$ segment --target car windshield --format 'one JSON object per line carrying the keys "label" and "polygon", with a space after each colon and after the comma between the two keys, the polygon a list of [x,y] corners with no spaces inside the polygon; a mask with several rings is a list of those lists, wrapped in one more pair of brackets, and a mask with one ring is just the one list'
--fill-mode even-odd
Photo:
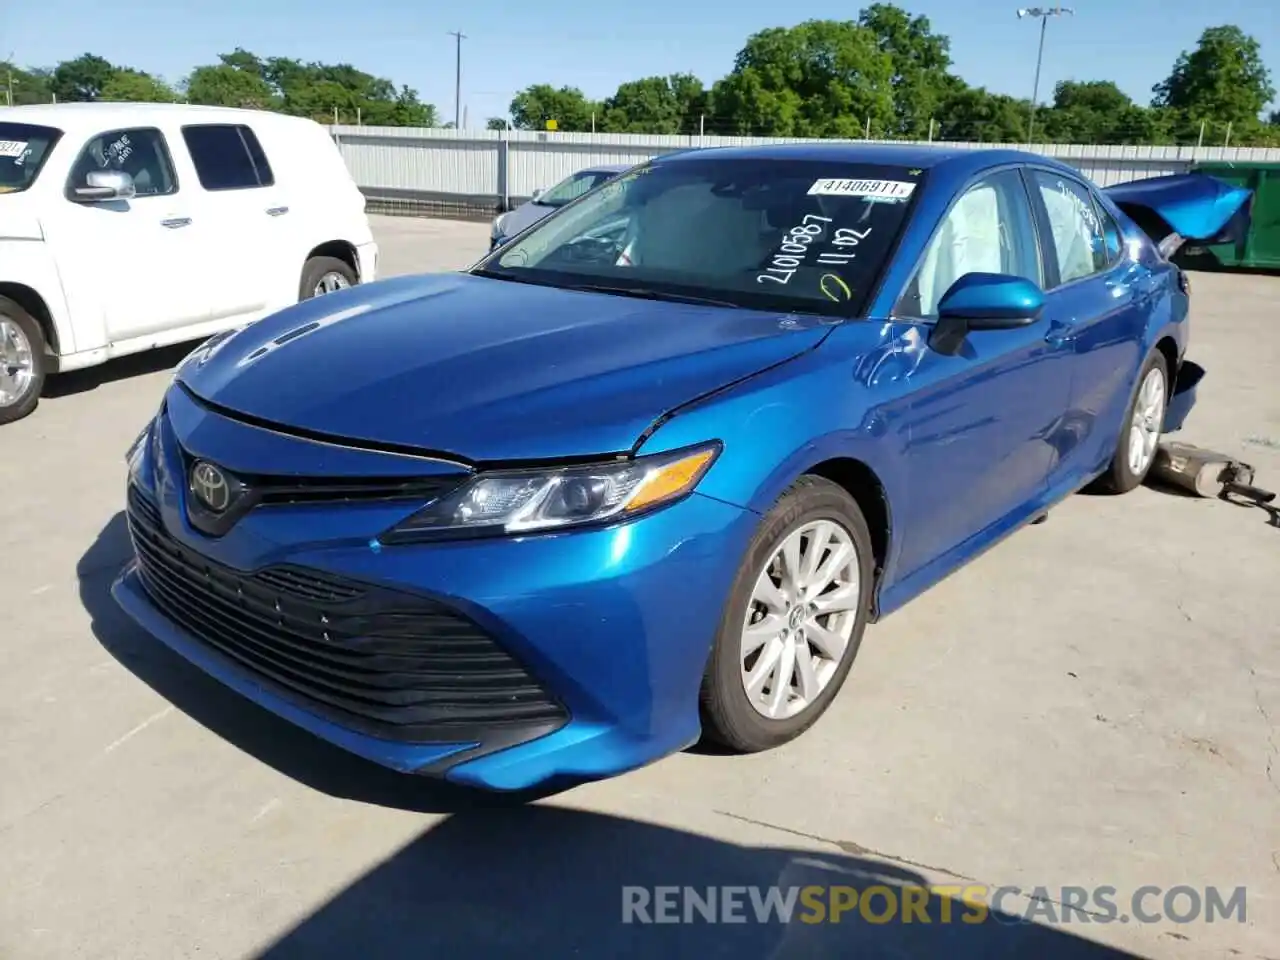
{"label": "car windshield", "polygon": [[733,306],[850,317],[862,312],[906,221],[923,171],[901,167],[808,160],[688,157],[637,167],[553,214],[518,241],[491,254],[473,268],[479,275],[559,287],[672,300],[707,300]]}
{"label": "car windshield", "polygon": [[596,170],[579,172],[561,182],[537,198],[534,203],[541,206],[561,207],[583,195],[596,186],[618,175],[617,171],[604,171]]}
{"label": "car windshield", "polygon": [[54,128],[18,123],[0,122],[0,194],[25,191],[34,183],[48,155],[63,132]]}

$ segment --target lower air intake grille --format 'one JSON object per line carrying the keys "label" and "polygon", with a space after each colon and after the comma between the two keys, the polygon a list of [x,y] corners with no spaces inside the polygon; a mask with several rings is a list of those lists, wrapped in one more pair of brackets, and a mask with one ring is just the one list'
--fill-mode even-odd
{"label": "lower air intake grille", "polygon": [[522,666],[471,620],[427,599],[297,567],[275,566],[249,574],[218,564],[180,544],[165,531],[156,506],[135,486],[128,491],[129,525],[144,586],[158,609],[190,634],[252,671],[263,681],[329,719],[365,733],[401,742],[459,742],[482,739],[495,728],[560,725],[568,715]]}

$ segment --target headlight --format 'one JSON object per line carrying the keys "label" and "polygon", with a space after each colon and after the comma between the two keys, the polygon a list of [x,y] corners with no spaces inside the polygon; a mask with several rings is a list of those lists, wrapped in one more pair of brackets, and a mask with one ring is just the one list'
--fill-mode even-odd
{"label": "headlight", "polygon": [[630,460],[573,467],[482,473],[407,519],[380,538],[383,543],[534,532],[626,519],[674,502],[693,491],[721,451],[718,442]]}

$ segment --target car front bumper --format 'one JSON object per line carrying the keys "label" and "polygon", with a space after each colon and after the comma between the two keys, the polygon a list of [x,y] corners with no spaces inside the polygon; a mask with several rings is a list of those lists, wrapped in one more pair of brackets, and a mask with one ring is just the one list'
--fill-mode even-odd
{"label": "car front bumper", "polygon": [[[736,567],[758,518],[744,510],[697,494],[650,516],[609,528],[526,537],[380,547],[372,538],[413,511],[414,504],[283,504],[257,507],[221,538],[204,537],[186,519],[185,463],[259,448],[259,429],[206,413],[181,441],[167,415],[161,415],[131,457],[129,518],[136,556],[114,584],[113,594],[126,613],[172,649],[244,697],[333,744],[388,767],[493,790],[521,790],[552,781],[600,778],[631,769],[688,746],[699,737],[698,689]],[[330,584],[328,595],[281,593],[282,576]],[[405,713],[396,696],[415,702],[427,718],[410,727],[375,720]],[[484,697],[484,715],[474,722],[436,722],[475,706],[468,697]],[[359,592],[367,606],[343,606],[341,591]],[[499,682],[513,685],[509,704],[492,694]],[[466,659],[497,666],[483,676]],[[427,677],[425,693],[404,677]]]}

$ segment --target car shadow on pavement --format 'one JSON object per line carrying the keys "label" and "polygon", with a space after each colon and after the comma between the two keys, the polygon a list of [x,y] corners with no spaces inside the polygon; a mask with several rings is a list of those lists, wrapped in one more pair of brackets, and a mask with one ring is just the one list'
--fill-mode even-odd
{"label": "car shadow on pavement", "polygon": [[[742,846],[670,827],[547,804],[458,815],[442,820],[350,884],[258,954],[255,960],[289,960],[366,957],[387,960],[433,957],[480,958],[735,958],[739,960],[816,960],[827,957],[1058,960],[1133,960],[1135,955],[1106,947],[1057,927],[1024,922],[1012,913],[985,913],[959,900],[960,887],[925,895],[928,881],[921,874],[886,863],[842,854]],[[771,892],[779,906],[794,897],[790,923],[779,922],[778,912],[758,914],[757,905],[768,907]],[[903,923],[902,908],[908,890],[919,908]],[[838,922],[831,922],[831,903],[844,905]],[[1005,909],[1023,910],[1027,904],[1009,897]],[[624,923],[627,902],[637,907]]]}
{"label": "car shadow on pavement", "polygon": [[57,398],[91,391],[105,384],[161,371],[175,367],[203,341],[196,340],[125,356],[100,365],[53,376],[46,380],[42,396],[46,398]]}
{"label": "car shadow on pavement", "polygon": [[411,811],[435,813],[519,805],[561,791],[573,784],[553,784],[535,793],[493,794],[391,771],[331,745],[264,710],[214,680],[140,628],[118,606],[109,593],[114,579],[132,554],[124,513],[119,513],[110,520],[77,564],[80,599],[90,618],[94,636],[112,657],[176,708],[218,736],[290,778],[332,796]]}

